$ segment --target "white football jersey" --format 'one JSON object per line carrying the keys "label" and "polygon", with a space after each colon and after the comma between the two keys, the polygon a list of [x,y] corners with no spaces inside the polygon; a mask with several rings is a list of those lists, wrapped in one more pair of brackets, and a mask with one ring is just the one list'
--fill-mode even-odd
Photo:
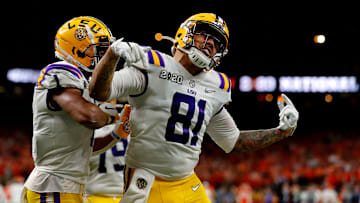
{"label": "white football jersey", "polygon": [[[77,190],[80,189],[76,184],[84,184],[89,171],[89,160],[92,152],[93,130],[86,127],[78,123],[67,113],[63,111],[60,107],[52,105],[49,98],[53,91],[63,88],[76,88],[83,91],[83,97],[88,101],[96,102],[89,97],[88,88],[88,82],[79,69],[68,63],[63,61],[55,63],[49,65],[43,69],[34,90],[33,103],[33,128],[32,153],[35,166],[25,185],[28,189],[38,192],[66,192],[72,188],[68,185],[73,185]],[[64,182],[68,182],[66,187]],[[54,183],[58,181],[62,182]]]}
{"label": "white football jersey", "polygon": [[[193,76],[179,63],[172,57],[154,50],[150,50],[147,55],[149,61],[149,65],[143,73],[145,80],[145,86],[139,94],[129,96],[129,102],[132,107],[130,119],[131,125],[131,141],[129,144],[126,156],[126,164],[132,168],[142,168],[161,178],[168,180],[177,180],[185,178],[191,175],[198,162],[203,138],[211,119],[219,112],[220,112],[225,104],[231,101],[231,84],[229,79],[225,74],[212,70],[208,72],[202,72],[197,75]],[[129,85],[123,80],[132,80],[128,77],[136,77],[127,73],[127,77],[120,75],[130,71],[125,68],[114,75],[111,98],[122,96],[128,92],[123,87]],[[238,134],[231,136],[231,141],[236,141]],[[232,149],[233,144],[230,146],[224,146]],[[141,64],[134,64],[138,67]],[[212,136],[219,136],[215,134]]]}
{"label": "white football jersey", "polygon": [[[123,139],[116,143],[113,147],[109,149],[105,152],[99,155],[93,156],[90,159],[90,173],[86,184],[85,191],[86,195],[111,196],[122,196],[123,190],[123,172],[125,164],[124,158],[126,150],[128,144],[129,136],[127,140]],[[115,124],[112,124],[99,129],[95,130],[95,138],[99,137],[103,137],[110,133],[113,129]]]}

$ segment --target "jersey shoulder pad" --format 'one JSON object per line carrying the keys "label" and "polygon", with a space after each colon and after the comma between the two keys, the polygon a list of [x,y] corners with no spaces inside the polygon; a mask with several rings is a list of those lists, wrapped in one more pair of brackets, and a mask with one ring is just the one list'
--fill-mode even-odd
{"label": "jersey shoulder pad", "polygon": [[71,88],[84,89],[86,86],[86,79],[80,70],[76,67],[70,64],[66,63],[53,63],[44,68],[41,72],[38,80],[36,86],[40,88],[42,87],[47,89],[60,88],[60,87],[65,88]]}
{"label": "jersey shoulder pad", "polygon": [[[155,68],[161,67],[165,67],[165,58],[167,57],[166,54],[160,52],[152,49],[151,49],[145,53],[147,62],[148,62],[148,67],[144,67],[144,65],[141,60],[135,63],[134,63],[130,65],[142,71],[148,71],[150,67],[157,67]],[[124,66],[124,67],[127,66],[126,62]]]}
{"label": "jersey shoulder pad", "polygon": [[229,77],[225,74],[220,72],[215,71],[217,74],[220,80],[219,88],[227,92],[230,92],[231,88],[231,81]]}
{"label": "jersey shoulder pad", "polygon": [[158,66],[165,67],[165,62],[164,58],[161,53],[155,50],[151,49],[147,52],[148,60],[149,64],[155,65]]}

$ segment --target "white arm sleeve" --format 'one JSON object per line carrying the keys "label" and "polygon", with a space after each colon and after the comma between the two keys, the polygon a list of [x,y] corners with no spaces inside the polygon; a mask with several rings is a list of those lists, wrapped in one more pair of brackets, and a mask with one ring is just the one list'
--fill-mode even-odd
{"label": "white arm sleeve", "polygon": [[137,69],[133,67],[126,67],[116,72],[115,71],[111,86],[111,93],[109,99],[108,97],[108,101],[124,96],[141,94],[145,89],[147,84],[146,76],[144,75],[147,73],[144,73]]}
{"label": "white arm sleeve", "polygon": [[212,117],[206,130],[206,131],[215,143],[219,146],[227,153],[231,152],[233,149],[239,136],[240,132],[240,131],[237,127],[235,122],[232,117],[229,113],[224,107],[219,113]]}

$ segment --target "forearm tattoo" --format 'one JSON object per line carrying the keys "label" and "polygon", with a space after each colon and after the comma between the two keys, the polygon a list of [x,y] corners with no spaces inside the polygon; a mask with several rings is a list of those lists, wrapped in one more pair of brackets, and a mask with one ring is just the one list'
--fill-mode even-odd
{"label": "forearm tattoo", "polygon": [[105,84],[103,85],[98,85],[98,88],[101,89],[97,91],[99,92],[100,91],[107,92],[103,94],[105,94],[108,95],[110,90],[109,86],[111,83],[113,76],[113,72],[103,71],[100,75],[99,73],[98,80],[100,84]]}
{"label": "forearm tattoo", "polygon": [[[116,66],[119,60],[119,58],[111,58],[108,53],[103,58],[99,63],[97,67],[97,70],[94,71],[92,80],[90,83],[90,96],[91,96],[96,99],[101,100],[106,100],[110,95],[110,88]],[[95,75],[94,77],[94,73],[96,73]]]}
{"label": "forearm tattoo", "polygon": [[289,136],[289,132],[285,131],[282,131],[276,128],[272,128],[272,129],[259,130],[241,131],[240,134],[237,144],[235,146],[236,151],[239,152],[248,152],[253,151],[264,148]]}

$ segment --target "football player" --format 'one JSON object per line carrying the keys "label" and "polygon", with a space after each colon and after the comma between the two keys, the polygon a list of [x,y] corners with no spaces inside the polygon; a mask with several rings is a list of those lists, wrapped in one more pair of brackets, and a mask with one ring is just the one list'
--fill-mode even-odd
{"label": "football player", "polygon": [[116,125],[112,133],[100,139],[93,139],[94,129],[116,122],[119,116],[115,107],[109,103],[99,104],[88,95],[88,81],[86,77],[93,69],[110,44],[113,39],[111,32],[100,20],[92,17],[76,17],[63,24],[58,31],[55,38],[55,54],[61,61],[53,63],[43,69],[34,89],[33,102],[33,130],[32,151],[35,167],[26,181],[22,196],[22,201],[31,203],[46,202],[60,202],[83,203],[84,185],[89,171],[89,160],[92,153],[100,153],[120,141],[119,133],[121,125]]}
{"label": "football player", "polygon": [[[124,42],[120,40],[114,42],[96,67],[89,87],[91,96],[100,100],[110,100],[125,95],[129,95],[129,102],[133,108],[130,121],[132,128],[131,139],[125,158],[126,162],[125,175],[125,193],[121,202],[157,202],[210,202],[201,182],[194,172],[194,167],[197,165],[205,132],[227,153],[235,150],[246,152],[263,148],[292,135],[296,127],[299,114],[290,99],[283,95],[284,102],[279,102],[280,113],[279,126],[269,129],[262,130],[240,131],[224,105],[231,101],[231,84],[229,79],[225,74],[214,70],[228,52],[229,32],[227,25],[221,17],[210,13],[200,13],[190,17],[181,25],[176,34],[171,56],[140,46],[135,43]],[[115,68],[119,58],[125,59],[127,67],[115,72]]]}
{"label": "football player", "polygon": [[[125,154],[129,139],[129,138],[125,139],[122,139],[118,142],[113,147],[109,149],[105,152],[99,155],[93,156],[90,159],[90,173],[85,186],[85,195],[86,203],[117,203],[120,201],[123,194],[123,172],[125,164],[124,156]],[[112,124],[99,129],[95,130],[95,138],[103,137],[112,132],[116,124]],[[125,128],[125,132],[130,133],[129,120],[125,120],[127,121],[122,121]],[[127,104],[124,108],[130,107]],[[129,113],[131,111],[125,111]]]}

